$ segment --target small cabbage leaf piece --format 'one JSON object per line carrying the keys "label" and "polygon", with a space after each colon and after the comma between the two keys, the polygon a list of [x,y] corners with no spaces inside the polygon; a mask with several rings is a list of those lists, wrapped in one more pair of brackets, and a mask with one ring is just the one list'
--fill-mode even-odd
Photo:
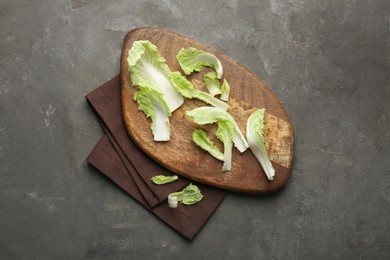
{"label": "small cabbage leaf piece", "polygon": [[209,93],[213,96],[221,94],[220,95],[220,99],[227,102],[229,98],[230,92],[230,86],[226,79],[224,79],[222,85],[220,85],[219,80],[216,73],[214,72],[210,72],[206,74],[205,74],[204,78],[205,84],[208,89]]}
{"label": "small cabbage leaf piece", "polygon": [[193,118],[194,122],[201,125],[208,124],[216,123],[218,126],[216,133],[217,138],[223,143],[224,147],[224,163],[221,171],[226,171],[231,170],[232,164],[232,154],[233,142],[240,152],[244,152],[249,146],[233,118],[227,112],[217,108],[209,107],[200,107],[187,112],[187,115]]}
{"label": "small cabbage leaf piece", "polygon": [[213,67],[217,73],[217,76],[219,79],[222,78],[223,72],[223,68],[221,63],[216,56],[208,52],[196,49],[196,48],[191,47],[187,49],[182,48],[177,55],[177,59],[182,69],[186,75],[190,74],[194,71],[200,72],[204,66]]}
{"label": "small cabbage leaf piece", "polygon": [[178,180],[178,176],[176,175],[169,176],[161,175],[157,175],[151,178],[151,179],[153,183],[160,185],[170,183],[175,181]]}
{"label": "small cabbage leaf piece", "polygon": [[192,205],[202,200],[203,196],[199,188],[191,183],[185,188],[181,191],[172,193],[168,195],[168,201],[169,207],[173,208],[177,207],[177,202],[181,202],[183,204],[188,205]]}
{"label": "small cabbage leaf piece", "polygon": [[193,132],[192,138],[195,144],[202,148],[203,149],[208,152],[215,158],[221,161],[224,161],[224,155],[214,144],[207,136],[205,132],[202,130],[198,129]]}
{"label": "small cabbage leaf piece", "polygon": [[171,72],[170,77],[172,84],[177,91],[182,95],[187,98],[191,98],[189,99],[195,98],[203,101],[206,103],[219,108],[223,110],[227,110],[230,106],[228,104],[220,100],[215,98],[207,93],[199,90],[194,87],[192,83],[185,78],[180,72]]}
{"label": "small cabbage leaf piece", "polygon": [[269,180],[273,180],[275,174],[275,170],[272,165],[271,161],[267,153],[265,145],[264,128],[264,121],[265,109],[256,110],[248,119],[246,130],[246,136],[248,140],[249,145],[254,155],[261,165],[266,175]]}
{"label": "small cabbage leaf piece", "polygon": [[130,70],[132,84],[140,88],[147,87],[152,88],[163,94],[163,97],[172,113],[174,111],[184,103],[184,99],[173,87],[170,81],[169,76],[170,71],[168,66],[165,62],[165,60],[160,54],[156,46],[149,41],[143,40],[141,41],[135,41],[128,53],[128,59],[127,57],[129,72]]}
{"label": "small cabbage leaf piece", "polygon": [[227,171],[231,170],[232,166],[232,158],[233,138],[234,128],[231,123],[231,122],[221,120],[223,121],[217,121],[218,129],[217,127],[216,135],[219,140],[224,144],[224,163],[222,167],[222,171]]}
{"label": "small cabbage leaf piece", "polygon": [[224,78],[223,83],[221,86],[221,92],[220,99],[227,102],[229,98],[230,92],[230,86],[226,79],[225,80]]}
{"label": "small cabbage leaf piece", "polygon": [[204,80],[205,84],[211,96],[215,96],[221,94],[221,90],[219,84],[220,86],[217,76],[216,72],[213,71],[206,74],[205,73]]}
{"label": "small cabbage leaf piece", "polygon": [[146,116],[152,120],[151,128],[155,141],[166,141],[170,140],[170,128],[169,117],[172,116],[168,106],[163,98],[162,94],[156,90],[148,87],[143,87],[134,93],[134,99],[138,104],[138,110],[143,111]]}

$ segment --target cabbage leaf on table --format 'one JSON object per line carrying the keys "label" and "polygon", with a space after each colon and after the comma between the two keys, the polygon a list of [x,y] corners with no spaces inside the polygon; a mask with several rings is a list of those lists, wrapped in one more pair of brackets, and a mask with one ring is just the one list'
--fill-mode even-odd
{"label": "cabbage leaf on table", "polygon": [[216,72],[219,79],[221,79],[223,74],[223,68],[221,63],[218,58],[214,55],[208,52],[196,49],[196,48],[191,47],[186,49],[182,48],[177,55],[177,59],[182,69],[186,75],[190,74],[194,71],[200,72],[205,66],[214,68]]}
{"label": "cabbage leaf on table", "polygon": [[185,97],[190,99],[195,98],[201,100],[206,103],[219,108],[223,110],[227,110],[230,106],[228,104],[216,98],[205,92],[199,90],[194,87],[192,83],[185,78],[180,72],[173,72],[171,73],[170,74],[170,78],[172,83],[174,87],[179,93]]}
{"label": "cabbage leaf on table", "polygon": [[229,98],[230,94],[230,90],[231,88],[229,84],[226,79],[224,79],[222,84],[221,87],[221,92],[220,99],[227,102]]}
{"label": "cabbage leaf on table", "polygon": [[207,88],[211,96],[215,96],[221,94],[221,89],[219,85],[219,80],[215,71],[213,71],[204,75],[204,81]]}
{"label": "cabbage leaf on table", "polygon": [[170,126],[169,117],[172,115],[166,103],[163,98],[161,93],[154,89],[147,87],[143,87],[138,90],[134,95],[134,99],[138,105],[138,110],[143,111],[146,116],[152,120],[151,128],[153,135],[154,141],[170,141]]}
{"label": "cabbage leaf on table", "polygon": [[184,103],[183,97],[176,91],[172,85],[169,77],[170,71],[168,66],[165,62],[165,60],[160,54],[156,46],[149,41],[145,40],[140,40],[133,43],[132,47],[129,51],[127,60],[132,84],[140,88],[146,87],[154,89],[161,93],[171,112],[175,111],[178,108]]}
{"label": "cabbage leaf on table", "polygon": [[215,158],[221,161],[224,161],[224,154],[215,146],[213,142],[209,139],[204,131],[200,129],[198,129],[193,132],[192,138],[195,144],[202,148],[203,149],[208,152]]}
{"label": "cabbage leaf on table", "polygon": [[232,160],[232,152],[233,144],[241,153],[250,148],[245,138],[241,132],[237,124],[232,116],[228,113],[218,108],[210,107],[199,107],[187,112],[186,111],[187,115],[193,118],[194,122],[200,125],[216,123],[218,127],[216,133],[217,138],[224,144],[224,163],[221,171],[226,171],[231,170]]}
{"label": "cabbage leaf on table", "polygon": [[266,149],[265,142],[264,130],[265,124],[264,120],[265,116],[265,109],[257,109],[253,114],[249,116],[247,123],[246,131],[246,135],[250,148],[254,155],[261,165],[268,179],[269,180],[273,180],[275,174],[275,170],[272,165],[271,161],[269,157]]}

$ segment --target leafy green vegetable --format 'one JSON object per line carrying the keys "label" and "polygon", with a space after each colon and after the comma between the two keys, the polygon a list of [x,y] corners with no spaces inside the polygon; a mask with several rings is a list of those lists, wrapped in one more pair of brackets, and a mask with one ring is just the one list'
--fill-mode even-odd
{"label": "leafy green vegetable", "polygon": [[222,78],[223,73],[223,69],[222,65],[216,56],[208,52],[200,50],[191,47],[187,49],[182,48],[177,55],[177,59],[182,69],[186,75],[190,74],[194,71],[200,72],[204,66],[212,67],[216,70],[218,78]]}
{"label": "leafy green vegetable", "polygon": [[219,160],[224,161],[224,154],[220,152],[220,150],[214,144],[207,136],[205,132],[202,130],[198,129],[193,132],[192,138],[195,144],[196,144],[200,147],[208,152],[214,157]]}
{"label": "leafy green vegetable", "polygon": [[209,107],[200,107],[187,112],[188,116],[192,117],[195,123],[202,125],[207,124],[217,123],[218,127],[216,133],[218,139],[223,142],[224,146],[224,163],[222,169],[224,171],[231,170],[232,152],[233,142],[237,148],[241,152],[243,152],[249,147],[245,139],[233,118],[227,112],[217,108]]}
{"label": "leafy green vegetable", "polygon": [[260,109],[256,111],[248,118],[246,130],[246,136],[248,140],[249,146],[252,151],[254,155],[261,165],[266,175],[269,180],[273,180],[275,173],[275,169],[274,169],[267,153],[265,145],[264,128],[264,121],[265,109]]}
{"label": "leafy green vegetable", "polygon": [[138,109],[143,112],[147,117],[151,118],[152,122],[151,127],[155,141],[166,141],[170,140],[170,128],[169,117],[172,115],[161,93],[154,89],[147,87],[143,87],[138,90],[134,95],[134,99],[138,104]]}
{"label": "leafy green vegetable", "polygon": [[180,72],[172,72],[171,74],[170,72],[170,77],[172,84],[177,91],[182,95],[187,98],[195,98],[203,101],[215,107],[217,107],[223,110],[227,110],[229,108],[228,104],[215,98],[207,93],[199,90],[194,87],[192,83],[185,78]]}
{"label": "leafy green vegetable", "polygon": [[168,203],[170,207],[177,207],[177,203],[178,201],[186,205],[192,205],[202,200],[203,196],[201,192],[197,186],[192,184],[189,184],[188,186],[181,191],[169,194],[168,199]]}
{"label": "leafy green vegetable", "polygon": [[220,99],[227,102],[229,98],[230,92],[230,86],[227,81],[228,80],[224,79],[222,85],[220,85],[219,80],[216,73],[214,72],[210,72],[206,74],[205,74],[204,78],[205,84],[209,91],[210,95],[214,96],[220,94]]}
{"label": "leafy green vegetable", "polygon": [[225,78],[223,81],[223,83],[221,87],[221,94],[220,99],[227,102],[229,98],[230,92],[230,86],[226,80]]}
{"label": "leafy green vegetable", "polygon": [[234,128],[231,123],[232,122],[226,121],[217,121],[218,129],[217,127],[216,135],[219,140],[223,142],[224,146],[224,163],[222,169],[222,171],[227,171],[231,170],[232,166],[232,152],[233,144],[232,146],[233,138]]}
{"label": "leafy green vegetable", "polygon": [[175,110],[184,103],[184,99],[180,94],[176,92],[171,83],[169,77],[170,70],[164,59],[160,54],[156,46],[149,41],[135,41],[128,53],[128,58],[127,58],[132,84],[141,88],[148,87],[156,90],[163,94],[163,97],[172,113]]}
{"label": "leafy green vegetable", "polygon": [[177,175],[167,176],[162,175],[158,175],[151,178],[152,182],[159,185],[164,184],[170,183],[174,181],[178,180],[178,176]]}
{"label": "leafy green vegetable", "polygon": [[233,128],[233,142],[235,146],[241,153],[248,149],[249,146],[246,140],[234,119],[229,113],[218,108],[210,107],[200,107],[187,112],[187,115],[191,116],[197,124],[211,124],[216,122],[221,121],[229,122]]}
{"label": "leafy green vegetable", "polygon": [[221,94],[221,90],[219,84],[219,80],[218,80],[216,72],[213,71],[206,74],[205,74],[204,78],[205,84],[211,96],[215,96]]}

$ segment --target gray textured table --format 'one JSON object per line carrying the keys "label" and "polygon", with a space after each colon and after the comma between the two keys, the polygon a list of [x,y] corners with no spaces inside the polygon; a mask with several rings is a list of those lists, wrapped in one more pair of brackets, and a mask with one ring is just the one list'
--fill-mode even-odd
{"label": "gray textured table", "polygon": [[[390,0],[361,1],[306,1],[302,0],[238,1],[115,1],[70,0],[39,1],[18,0],[0,2],[0,259],[288,259],[390,259],[390,249]],[[144,26],[161,27],[195,38],[224,52],[240,62],[266,81],[283,102],[293,122],[296,142],[293,172],[287,186],[275,195],[262,197],[230,194],[194,241],[190,243],[163,224],[105,178],[85,163],[85,158],[103,133],[84,98],[87,93],[119,72],[119,58],[124,34],[131,29]]]}

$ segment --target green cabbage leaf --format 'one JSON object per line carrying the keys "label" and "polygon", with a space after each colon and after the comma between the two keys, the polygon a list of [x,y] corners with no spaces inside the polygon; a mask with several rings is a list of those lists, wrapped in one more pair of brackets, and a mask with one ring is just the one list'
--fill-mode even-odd
{"label": "green cabbage leaf", "polygon": [[185,78],[180,72],[172,72],[171,74],[170,72],[170,77],[173,87],[182,95],[187,98],[195,98],[203,101],[208,104],[226,111],[229,107],[230,106],[226,103],[216,98],[215,98],[207,93],[199,90],[194,87],[192,83]]}
{"label": "green cabbage leaf", "polygon": [[209,67],[213,67],[217,73],[218,79],[222,78],[223,72],[223,68],[221,63],[216,56],[208,52],[196,49],[196,48],[191,47],[187,49],[182,48],[177,55],[177,59],[182,69],[186,75],[190,74],[194,71],[200,72],[204,66]]}
{"label": "green cabbage leaf", "polygon": [[220,99],[227,102],[229,98],[230,94],[230,86],[226,79],[224,79],[222,84],[221,87],[221,92]]}
{"label": "green cabbage leaf", "polygon": [[129,51],[127,60],[132,84],[141,88],[146,87],[154,89],[162,93],[163,97],[171,112],[175,111],[179,107],[184,103],[184,99],[173,87],[170,81],[169,75],[170,71],[168,66],[165,62],[165,60],[160,54],[156,46],[149,41],[143,40],[141,41],[135,41]]}
{"label": "green cabbage leaf", "polygon": [[220,86],[217,76],[216,72],[213,71],[206,74],[205,73],[204,80],[205,84],[211,96],[215,96],[221,94],[221,90],[219,84]]}
{"label": "green cabbage leaf", "polygon": [[170,207],[177,207],[177,202],[181,202],[183,204],[188,205],[192,205],[197,203],[202,200],[203,196],[199,188],[191,183],[185,188],[181,191],[172,193],[168,195],[168,203]]}
{"label": "green cabbage leaf", "polygon": [[209,139],[204,131],[200,129],[193,131],[193,133],[192,138],[195,144],[202,148],[203,149],[208,152],[215,158],[221,161],[224,161],[224,154],[215,146],[213,142]]}
{"label": "green cabbage leaf", "polygon": [[268,179],[269,180],[273,180],[275,174],[275,170],[272,165],[271,161],[268,155],[265,144],[264,129],[264,125],[265,127],[264,121],[265,109],[260,109],[256,111],[248,118],[246,130],[246,135],[250,148],[254,155],[261,165]]}
{"label": "green cabbage leaf", "polygon": [[244,152],[249,146],[247,142],[241,132],[238,126],[231,115],[224,111],[218,108],[210,107],[200,107],[186,112],[194,121],[196,123],[200,125],[216,123],[218,127],[216,133],[217,138],[224,144],[224,163],[221,171],[226,171],[231,170],[232,162],[232,153],[233,143],[240,152]]}
{"label": "green cabbage leaf", "polygon": [[170,183],[175,181],[178,180],[178,176],[176,175],[169,176],[161,175],[156,175],[151,178],[152,182],[158,185],[160,185]]}
{"label": "green cabbage leaf", "polygon": [[166,141],[170,140],[170,127],[169,118],[171,114],[170,110],[161,93],[154,89],[147,87],[143,87],[134,93],[134,99],[138,105],[138,110],[142,111],[146,116],[152,120],[151,129],[152,129],[153,137],[155,141]]}
{"label": "green cabbage leaf", "polygon": [[230,114],[223,110],[218,108],[212,107],[199,107],[187,112],[187,115],[192,117],[196,123],[201,125],[208,124],[216,123],[222,121],[229,122],[233,129],[233,141],[234,145],[241,153],[248,149],[249,146],[246,140],[234,119]]}

